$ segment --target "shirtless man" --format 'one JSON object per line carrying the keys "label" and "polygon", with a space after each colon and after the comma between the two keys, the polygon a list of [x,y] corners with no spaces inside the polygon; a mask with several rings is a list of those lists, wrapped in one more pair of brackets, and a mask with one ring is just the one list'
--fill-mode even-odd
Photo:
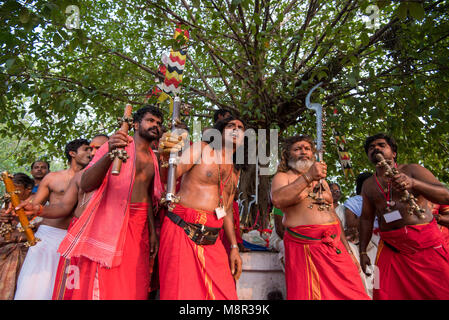
{"label": "shirtless man", "polygon": [[[43,219],[36,234],[40,241],[34,246],[29,249],[18,279],[17,288],[15,300],[48,300],[52,297],[55,275],[59,260],[59,255],[57,249],[60,243],[66,234],[71,218],[70,216],[56,219]],[[70,166],[68,169],[47,174],[41,182],[38,190],[32,202],[36,204],[45,204],[48,200],[51,205],[61,201],[68,186],[70,181],[76,173],[85,167],[91,161],[91,149],[87,140],[83,139],[78,139],[68,143],[64,151]]]}
{"label": "shirtless man", "polygon": [[[294,136],[287,139],[283,151],[281,163],[276,174],[273,179],[271,188],[273,205],[284,212],[283,225],[287,228],[284,236],[285,256],[285,270],[287,293],[287,299],[291,300],[352,299],[369,299],[364,288],[358,272],[357,261],[353,256],[345,237],[342,227],[332,207],[333,199],[328,185],[324,179],[327,173],[327,167],[325,162],[315,162],[315,145],[309,136]],[[321,193],[317,189],[321,182]]]}
{"label": "shirtless man", "polygon": [[[240,165],[234,163],[233,156],[239,147],[243,146],[245,128],[241,120],[230,117],[218,122],[215,127],[217,135],[216,143],[196,142],[183,151],[176,169],[176,178],[183,176],[178,195],[181,201],[165,216],[161,231],[159,260],[160,278],[160,298],[172,300],[192,299],[197,300],[214,300],[237,299],[235,283],[243,270],[234,229],[232,205],[240,173]],[[162,161],[167,160],[169,154],[172,150],[170,141],[178,141],[171,133],[164,133],[159,146]],[[231,247],[229,258],[218,234],[222,226]],[[164,182],[166,173],[166,169],[160,173]]]}
{"label": "shirtless man", "polygon": [[[93,192],[85,193],[80,187],[81,176],[84,172],[84,169],[75,173],[68,186],[61,201],[45,206],[41,206],[41,204],[32,202],[31,203],[27,202],[22,203],[17,209],[22,207],[27,215],[38,215],[43,218],[48,219],[59,219],[69,217],[79,218],[85,206],[88,202]],[[103,144],[107,142],[109,138],[104,135],[96,135],[91,141],[90,146],[92,149],[91,155],[93,159],[96,152]]]}
{"label": "shirtless man", "polygon": [[[432,205],[428,202],[443,204],[449,204],[449,190],[435,178],[429,170],[417,164],[397,164],[397,145],[394,139],[381,133],[367,138],[364,145],[365,151],[371,163],[378,164],[376,154],[382,154],[391,167],[396,167],[399,173],[390,179],[385,176],[385,168],[377,167],[374,175],[366,180],[362,189],[363,204],[360,222],[360,258],[362,269],[369,274],[367,267],[371,262],[366,252],[367,245],[371,239],[374,219],[378,217],[381,240],[378,247],[375,276],[379,278],[379,285],[374,288],[374,299],[449,299],[449,249],[445,243],[443,237],[431,212]],[[401,201],[402,193],[406,190],[414,196],[418,205],[425,210],[423,218],[408,213],[409,205]]]}
{"label": "shirtless man", "polygon": [[[160,187],[157,159],[149,146],[154,140],[159,139],[163,117],[161,112],[153,106],[140,108],[134,115],[134,138],[128,137],[127,133],[120,131],[111,136],[108,142],[99,149],[95,158],[82,175],[80,183],[81,189],[87,193],[95,191],[79,220],[71,227],[66,238],[62,242],[59,250],[65,258],[79,257],[79,287],[73,291],[72,299],[100,299],[104,300],[117,299],[147,299],[149,284],[149,260],[156,254],[158,246],[154,228],[153,205],[157,199],[153,197]],[[114,177],[110,172],[112,161],[108,153],[117,148],[124,148],[130,158],[122,164],[120,175]]]}
{"label": "shirtless man", "polygon": [[[25,202],[20,205],[16,210],[21,207],[23,207],[27,215],[38,215],[41,217],[48,219],[58,219],[66,217],[72,217],[71,226],[80,217],[89,201],[92,196],[93,192],[85,193],[80,187],[81,177],[84,171],[84,169],[75,174],[75,175],[71,180],[67,189],[61,201],[53,204],[42,207],[42,205]],[[74,257],[71,261],[61,256],[56,275],[55,287],[57,292],[53,292],[53,300],[58,299],[66,299],[71,295],[70,284],[71,278],[64,275],[74,270],[67,267],[76,265],[76,261]],[[97,135],[92,140],[90,144],[92,148],[92,156],[94,156],[96,152],[102,145],[108,141],[107,135]]]}

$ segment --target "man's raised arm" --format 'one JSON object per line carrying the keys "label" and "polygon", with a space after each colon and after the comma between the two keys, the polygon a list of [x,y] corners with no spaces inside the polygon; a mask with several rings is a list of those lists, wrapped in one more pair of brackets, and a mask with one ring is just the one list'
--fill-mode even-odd
{"label": "man's raised arm", "polygon": [[408,192],[414,192],[418,193],[428,200],[434,203],[443,204],[449,204],[449,189],[439,182],[433,174],[427,169],[417,164],[411,164],[410,166],[413,168],[412,173],[412,177],[408,178],[407,176],[403,177],[400,175],[395,176],[394,179],[396,186],[400,186],[403,181],[405,184],[404,189],[409,189]]}
{"label": "man's raised arm", "polygon": [[[81,178],[80,187],[85,192],[89,192],[96,189],[100,186],[104,179],[113,161],[108,154],[106,154],[94,164],[90,168],[86,169]],[[122,131],[118,131],[109,138],[108,144],[109,148],[109,152],[117,148],[125,148],[128,144],[128,135]]]}

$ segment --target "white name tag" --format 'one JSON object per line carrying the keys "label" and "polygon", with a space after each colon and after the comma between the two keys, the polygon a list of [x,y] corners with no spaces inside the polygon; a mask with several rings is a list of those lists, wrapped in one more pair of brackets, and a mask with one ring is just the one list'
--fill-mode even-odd
{"label": "white name tag", "polygon": [[398,210],[396,210],[394,211],[383,215],[384,218],[387,223],[390,223],[394,221],[402,219],[402,217]]}
{"label": "white name tag", "polygon": [[219,219],[224,218],[222,217],[226,216],[226,212],[224,208],[225,207],[217,207],[215,210],[218,220]]}

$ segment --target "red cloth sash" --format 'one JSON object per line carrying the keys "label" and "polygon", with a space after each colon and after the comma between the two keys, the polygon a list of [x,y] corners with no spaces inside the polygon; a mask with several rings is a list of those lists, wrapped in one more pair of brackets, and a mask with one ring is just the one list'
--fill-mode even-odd
{"label": "red cloth sash", "polygon": [[[76,281],[78,281],[79,273],[79,269],[77,265],[79,258],[75,257],[71,257],[70,259],[67,259],[62,256],[60,257],[56,273],[54,289],[53,293],[52,300],[71,300],[74,289],[77,285]],[[70,230],[78,219],[78,218],[74,216],[68,228],[68,232]]]}
{"label": "red cloth sash", "polygon": [[338,222],[328,224],[316,225],[304,225],[287,229],[284,236],[285,256],[285,271],[287,294],[287,300],[365,300],[370,299],[365,290],[357,268],[349,254],[340,240],[341,229]]}
{"label": "red cloth sash", "polygon": [[[94,192],[90,201],[87,205],[81,216],[73,226],[61,243],[58,252],[66,258],[83,256],[108,268],[119,266],[122,260],[125,239],[129,216],[129,204],[131,197],[135,173],[135,147],[133,139],[129,137],[130,144],[125,148],[129,158],[122,166],[120,175],[116,176],[111,175],[111,167],[106,175],[100,187]],[[151,148],[149,150],[153,160],[155,173],[153,185],[153,204],[158,203],[162,190],[157,159]],[[108,151],[108,144],[104,144],[97,152],[93,160],[89,163],[88,168],[104,156]]]}
{"label": "red cloth sash", "polygon": [[79,289],[73,289],[72,300],[89,300],[93,299],[110,300],[146,300],[148,297],[150,278],[149,267],[150,269],[149,252],[148,209],[148,203],[130,203],[129,216],[123,250],[122,261],[119,266],[111,268],[107,268],[83,256],[80,257],[78,264],[80,270],[79,279]]}
{"label": "red cloth sash", "polygon": [[[159,256],[160,300],[216,300],[237,299],[235,283],[230,271],[229,260],[220,238],[212,245],[197,245],[189,239],[182,228],[172,222],[169,218],[165,217],[162,227],[161,234]],[[178,204],[172,212],[178,215],[187,222],[203,224],[209,227],[220,228],[223,224],[223,219],[218,220],[214,212],[186,208]]]}
{"label": "red cloth sash", "polygon": [[435,219],[429,223],[421,225],[410,225],[394,230],[380,232],[381,240],[379,244],[376,262],[378,277],[373,294],[374,299],[381,300],[449,299],[449,251],[442,234],[438,228]]}

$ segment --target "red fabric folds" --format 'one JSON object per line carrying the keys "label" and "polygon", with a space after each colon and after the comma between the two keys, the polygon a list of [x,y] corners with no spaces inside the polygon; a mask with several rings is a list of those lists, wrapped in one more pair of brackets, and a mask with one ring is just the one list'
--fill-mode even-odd
{"label": "red fabric folds", "polygon": [[[79,275],[79,271],[78,262],[79,258],[74,257],[67,259],[62,256],[60,256],[55,278],[55,283],[53,293],[52,300],[71,300],[74,288],[80,283],[77,283]],[[74,216],[68,228],[68,232],[72,228],[74,224],[78,219]]]}
{"label": "red fabric folds", "polygon": [[110,268],[103,267],[96,263],[82,256],[77,265],[81,271],[79,280],[80,284],[78,289],[73,290],[72,300],[91,300],[95,299],[108,300],[146,300],[148,297],[150,278],[149,267],[150,269],[149,247],[148,212],[148,203],[130,203],[129,216],[123,250],[122,261],[120,265],[116,267]]}
{"label": "red fabric folds", "polygon": [[366,300],[370,299],[365,290],[357,268],[349,254],[340,240],[341,229],[338,221],[330,224],[316,225],[304,225],[287,229],[284,236],[285,254],[285,274],[288,300]]}
{"label": "red fabric folds", "polygon": [[[129,159],[122,165],[120,175],[116,176],[111,175],[111,167],[101,185],[94,193],[81,216],[61,243],[58,252],[66,258],[83,256],[108,268],[119,266],[122,260],[124,244],[129,216],[129,204],[131,197],[135,173],[135,150],[134,141],[129,137],[130,142],[126,148]],[[149,150],[153,159],[155,174],[153,186],[153,204],[158,203],[162,189],[159,174],[158,161],[151,147]],[[108,152],[108,145],[104,144],[98,151],[88,167],[90,167]]]}
{"label": "red fabric folds", "polygon": [[410,225],[396,230],[380,232],[381,240],[379,245],[376,264],[378,269],[378,287],[374,289],[374,300],[396,300],[449,299],[449,251],[442,234],[437,225],[435,220],[429,223],[420,225]]}
{"label": "red fabric folds", "polygon": [[[235,283],[231,273],[227,254],[219,237],[214,245],[197,245],[189,239],[183,229],[172,222],[169,218],[165,217],[162,227],[161,233],[159,257],[160,295],[160,300],[218,300],[237,299]],[[218,220],[215,213],[211,212],[186,208],[178,204],[172,212],[178,215],[187,222],[200,224],[219,229],[223,224],[223,219]]]}

